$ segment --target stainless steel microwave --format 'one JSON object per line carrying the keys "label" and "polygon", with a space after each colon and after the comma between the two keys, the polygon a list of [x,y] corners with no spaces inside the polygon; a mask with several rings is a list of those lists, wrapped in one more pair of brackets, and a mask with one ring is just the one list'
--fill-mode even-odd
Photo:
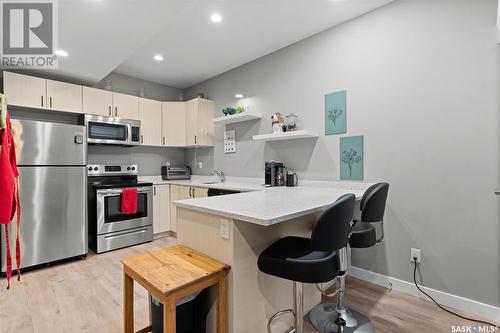
{"label": "stainless steel microwave", "polygon": [[140,125],[140,121],[128,119],[91,115],[85,115],[85,124],[87,132],[87,142],[91,144],[104,144],[128,146],[139,145],[141,140]]}

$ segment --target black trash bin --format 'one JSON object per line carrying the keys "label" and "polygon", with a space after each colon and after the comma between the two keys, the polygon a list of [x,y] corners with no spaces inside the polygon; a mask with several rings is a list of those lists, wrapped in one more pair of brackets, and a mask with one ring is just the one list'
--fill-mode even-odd
{"label": "black trash bin", "polygon": [[[208,312],[208,301],[207,288],[198,294],[178,300],[176,310],[176,333],[206,333],[206,319]],[[163,305],[153,297],[151,297],[151,313],[152,333],[163,333]]]}

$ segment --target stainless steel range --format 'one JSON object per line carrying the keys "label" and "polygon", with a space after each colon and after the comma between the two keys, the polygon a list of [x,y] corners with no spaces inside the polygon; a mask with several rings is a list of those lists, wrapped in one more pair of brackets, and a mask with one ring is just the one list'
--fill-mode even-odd
{"label": "stainless steel range", "polygon": [[[88,212],[89,246],[95,253],[100,253],[137,244],[152,241],[153,237],[153,229],[152,225],[153,217],[152,183],[139,183],[137,179],[137,165],[87,165],[88,191]],[[137,212],[132,214],[124,214],[121,210],[121,196],[123,188],[137,188]]]}

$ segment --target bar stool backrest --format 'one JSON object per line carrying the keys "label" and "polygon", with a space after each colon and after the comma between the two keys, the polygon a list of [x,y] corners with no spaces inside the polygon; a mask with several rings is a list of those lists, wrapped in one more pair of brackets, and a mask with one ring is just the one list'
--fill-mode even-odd
{"label": "bar stool backrest", "polygon": [[345,194],[337,200],[322,213],[318,219],[313,229],[311,237],[311,249],[315,251],[330,252],[338,250],[347,246],[347,244],[350,228],[350,223],[353,217],[355,202],[355,198],[354,194]]}
{"label": "bar stool backrest", "polygon": [[361,217],[361,222],[382,222],[383,220],[385,210],[386,202],[389,186],[390,184],[383,182],[372,185],[365,192],[360,203]]}

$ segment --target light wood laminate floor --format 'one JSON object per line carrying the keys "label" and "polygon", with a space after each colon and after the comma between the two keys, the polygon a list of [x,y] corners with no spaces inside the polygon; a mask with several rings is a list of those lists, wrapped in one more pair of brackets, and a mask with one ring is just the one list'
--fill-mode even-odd
{"label": "light wood laminate floor", "polygon": [[[24,273],[20,282],[13,279],[10,290],[6,290],[5,278],[0,279],[0,333],[62,333],[73,332],[118,333],[122,331],[122,271],[121,258],[175,244],[175,238],[167,237],[153,242],[99,255],[89,254],[86,260],[77,260]],[[351,277],[347,282],[348,300],[351,306],[369,316],[372,320],[378,333],[451,332],[451,325],[472,324],[443,312],[428,301],[383,288]],[[135,293],[135,314],[137,330],[148,325],[149,320],[146,290],[136,284]],[[315,332],[306,319],[306,332],[310,333]]]}

